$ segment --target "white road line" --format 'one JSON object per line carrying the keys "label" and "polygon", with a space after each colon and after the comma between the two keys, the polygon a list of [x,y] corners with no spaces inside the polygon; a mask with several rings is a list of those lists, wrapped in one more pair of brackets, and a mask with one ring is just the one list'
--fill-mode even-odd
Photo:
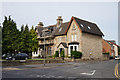
{"label": "white road line", "polygon": [[94,71],[89,71],[93,73],[80,73],[83,75],[94,75],[96,71],[97,70],[92,70]]}

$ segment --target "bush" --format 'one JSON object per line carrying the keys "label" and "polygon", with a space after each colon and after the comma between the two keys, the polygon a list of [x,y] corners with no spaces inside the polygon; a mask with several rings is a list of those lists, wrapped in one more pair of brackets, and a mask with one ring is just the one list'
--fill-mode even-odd
{"label": "bush", "polygon": [[65,57],[64,51],[61,51],[60,57]]}
{"label": "bush", "polygon": [[71,54],[71,59],[72,57],[77,58],[81,58],[82,56],[82,52],[76,51],[72,51]]}
{"label": "bush", "polygon": [[50,58],[52,58],[52,56],[47,56]]}
{"label": "bush", "polygon": [[56,51],[54,57],[59,57],[59,53],[60,52]]}
{"label": "bush", "polygon": [[120,52],[118,52],[118,55],[120,55]]}
{"label": "bush", "polygon": [[106,55],[109,55],[109,52],[105,53],[102,54]]}

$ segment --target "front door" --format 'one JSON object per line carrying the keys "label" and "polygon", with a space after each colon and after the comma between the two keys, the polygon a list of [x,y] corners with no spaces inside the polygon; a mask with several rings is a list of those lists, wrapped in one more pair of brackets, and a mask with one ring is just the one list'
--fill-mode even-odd
{"label": "front door", "polygon": [[61,53],[63,50],[64,52],[64,48],[60,48],[59,53],[59,58]]}

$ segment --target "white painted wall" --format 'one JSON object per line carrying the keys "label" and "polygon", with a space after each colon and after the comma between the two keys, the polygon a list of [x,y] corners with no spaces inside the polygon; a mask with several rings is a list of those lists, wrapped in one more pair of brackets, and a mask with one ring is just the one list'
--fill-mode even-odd
{"label": "white painted wall", "polygon": [[118,47],[116,45],[112,45],[114,46],[115,56],[118,56]]}

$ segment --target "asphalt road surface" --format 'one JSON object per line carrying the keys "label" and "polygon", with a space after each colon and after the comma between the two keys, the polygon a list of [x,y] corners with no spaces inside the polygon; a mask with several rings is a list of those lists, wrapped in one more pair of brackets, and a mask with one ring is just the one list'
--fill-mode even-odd
{"label": "asphalt road surface", "polygon": [[[110,60],[108,61],[93,61],[77,63],[73,62],[61,63],[56,63],[46,64],[45,66],[42,64],[26,65],[17,66],[11,67],[3,67],[2,70],[2,77],[5,78],[116,78],[115,71],[116,70],[115,67],[117,63],[118,65],[118,60]],[[120,71],[120,67],[119,68],[118,66],[118,71]]]}

